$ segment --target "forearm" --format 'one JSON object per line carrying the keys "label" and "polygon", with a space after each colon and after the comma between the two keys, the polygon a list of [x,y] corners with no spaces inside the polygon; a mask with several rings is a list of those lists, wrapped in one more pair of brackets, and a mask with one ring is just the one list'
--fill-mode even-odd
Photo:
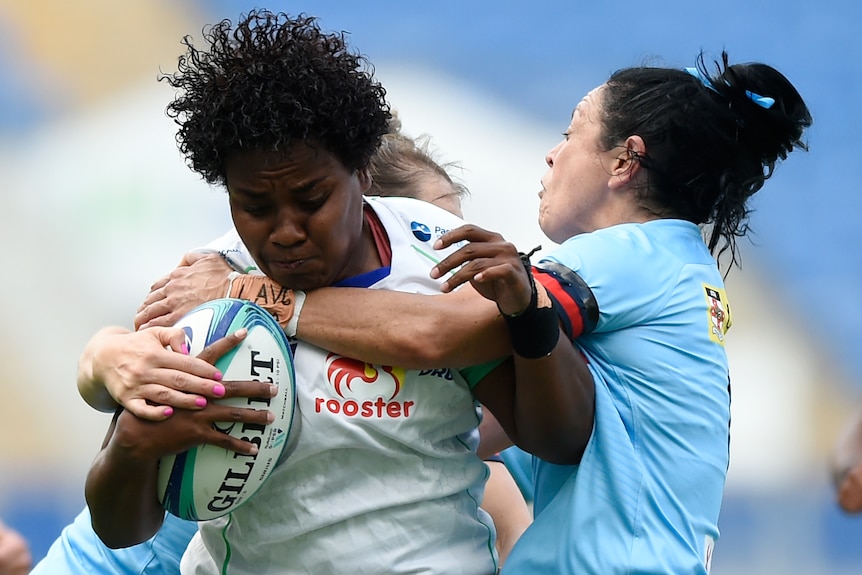
{"label": "forearm", "polygon": [[91,513],[93,529],[109,548],[127,547],[147,540],[158,531],[164,518],[164,509],[156,498],[157,459],[135,457],[132,451],[114,436],[112,424],[106,444],[97,456],[87,476],[85,487],[85,497]]}
{"label": "forearm", "polygon": [[574,464],[579,462],[592,433],[595,405],[595,385],[591,374],[578,350],[565,336],[561,335],[556,347],[549,356],[538,359],[527,359],[514,355],[515,375],[515,424],[525,445],[529,446],[531,452],[553,463]]}
{"label": "forearm", "polygon": [[94,360],[96,349],[104,336],[129,333],[128,329],[116,326],[111,326],[102,329],[92,336],[86,345],[79,360],[77,374],[77,386],[80,395],[90,406],[99,411],[108,412],[114,411],[118,405],[106,388],[103,381],[94,371]]}
{"label": "forearm", "polygon": [[561,336],[551,354],[538,359],[526,359],[517,355],[496,369],[478,384],[474,390],[478,399],[490,409],[509,438],[522,449],[550,462],[560,464],[577,464],[580,459],[592,433],[595,399],[595,388],[592,376],[579,352],[565,336]]}
{"label": "forearm", "polygon": [[370,289],[338,288],[323,288],[308,293],[300,315],[297,330],[298,338],[328,350],[371,363],[400,366],[411,369],[427,369],[445,366],[456,368],[474,365],[509,355],[511,351],[505,326],[494,303],[483,298],[469,287],[448,294],[425,295]]}

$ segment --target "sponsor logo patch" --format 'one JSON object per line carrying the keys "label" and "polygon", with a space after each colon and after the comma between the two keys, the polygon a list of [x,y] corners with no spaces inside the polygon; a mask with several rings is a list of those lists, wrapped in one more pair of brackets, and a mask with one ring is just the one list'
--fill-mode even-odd
{"label": "sponsor logo patch", "polygon": [[411,230],[414,236],[421,241],[425,242],[431,240],[431,233],[430,228],[426,225],[420,222],[413,221],[411,224]]}
{"label": "sponsor logo patch", "polygon": [[723,346],[725,342],[725,336],[731,325],[731,316],[726,294],[724,289],[718,288],[704,284],[705,294],[707,305],[709,331],[710,339]]}

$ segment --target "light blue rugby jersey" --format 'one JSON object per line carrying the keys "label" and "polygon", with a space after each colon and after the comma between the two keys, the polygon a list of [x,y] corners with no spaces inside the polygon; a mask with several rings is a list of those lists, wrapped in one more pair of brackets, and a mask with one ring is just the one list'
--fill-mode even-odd
{"label": "light blue rugby jersey", "polygon": [[695,574],[708,572],[714,542],[718,537],[717,523],[728,464],[729,416],[729,380],[724,338],[730,319],[722,278],[697,226],[680,220],[658,220],[646,223],[620,225],[567,239],[546,261],[559,262],[577,273],[591,289],[600,311],[594,330],[575,339],[587,360],[597,388],[594,431],[579,466],[553,465],[534,458],[535,520],[515,546],[502,573],[620,574],[639,573]]}
{"label": "light blue rugby jersey", "polygon": [[61,534],[50,547],[47,554],[34,568],[30,575],[178,575],[180,558],[197,529],[197,523],[166,514],[164,522],[158,532],[148,541],[124,549],[111,549],[104,545],[93,530],[88,508],[84,508],[70,525],[64,528]]}

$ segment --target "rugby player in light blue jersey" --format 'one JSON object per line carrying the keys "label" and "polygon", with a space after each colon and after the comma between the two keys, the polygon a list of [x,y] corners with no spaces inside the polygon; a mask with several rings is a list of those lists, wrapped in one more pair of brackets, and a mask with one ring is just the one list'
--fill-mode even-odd
{"label": "rugby player in light blue jersey", "polygon": [[[492,399],[482,397],[515,442],[534,454],[534,522],[513,549],[503,573],[708,573],[718,532],[717,524],[728,463],[730,384],[724,338],[732,321],[722,276],[713,254],[726,248],[736,264],[736,239],[747,232],[748,199],[760,189],[779,161],[795,148],[806,148],[800,137],[812,118],[797,91],[781,73],[764,64],[729,65],[726,53],[710,77],[701,56],[698,67],[686,70],[640,67],[618,71],[578,103],[562,141],[547,154],[548,169],[543,177],[539,219],[544,234],[561,245],[527,274],[519,264],[519,254],[497,234],[465,226],[441,239],[440,247],[468,239],[472,245],[449,257],[435,270],[439,275],[462,266],[445,289],[468,281],[486,297],[496,301],[511,333],[516,371],[514,397],[501,407]],[[582,355],[589,376],[553,372],[560,326]],[[580,417],[585,425],[577,428],[570,419]]]}

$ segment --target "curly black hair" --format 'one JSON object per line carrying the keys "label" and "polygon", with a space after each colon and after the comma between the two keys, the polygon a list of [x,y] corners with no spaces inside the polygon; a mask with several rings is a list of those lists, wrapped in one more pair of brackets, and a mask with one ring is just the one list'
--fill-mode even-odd
{"label": "curly black hair", "polygon": [[352,170],[365,168],[387,130],[391,116],[384,89],[373,77],[373,69],[364,56],[349,51],[344,33],[323,33],[315,18],[302,14],[296,17],[264,10],[255,10],[243,16],[234,28],[228,19],[202,30],[209,47],[205,50],[197,49],[188,35],[181,41],[188,51],[179,58],[177,72],[159,76],[178,91],[166,113],[178,124],[177,143],[189,166],[209,183],[226,185],[225,160],[228,155],[242,151],[289,152],[292,143],[300,141],[323,148]]}

